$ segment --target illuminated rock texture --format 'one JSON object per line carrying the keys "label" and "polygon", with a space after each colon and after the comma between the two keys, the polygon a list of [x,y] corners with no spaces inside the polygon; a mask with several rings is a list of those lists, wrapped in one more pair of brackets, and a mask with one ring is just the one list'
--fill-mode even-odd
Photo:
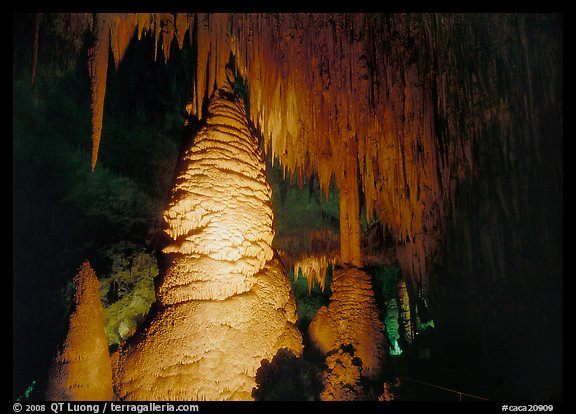
{"label": "illuminated rock texture", "polygon": [[[102,52],[110,43],[117,66],[134,32],[138,38],[149,32],[168,60],[173,37],[181,48],[186,31],[197,44],[196,72],[189,112],[202,120],[208,99],[225,78],[223,68],[232,52],[235,59],[235,72],[249,86],[249,117],[263,134],[265,151],[301,180],[315,171],[322,189],[327,192],[332,176],[342,191],[343,264],[358,262],[356,208],[360,209],[356,181],[360,181],[367,220],[375,213],[399,243],[398,256],[409,286],[420,277],[427,285],[427,264],[436,253],[440,229],[453,226],[457,207],[455,201],[461,182],[477,182],[491,167],[512,173],[516,164],[527,165],[518,154],[526,148],[529,159],[549,170],[544,175],[560,173],[556,167],[542,165],[542,154],[556,155],[558,134],[554,132],[554,150],[538,151],[540,138],[559,111],[559,52],[556,46],[539,54],[559,25],[556,15],[543,16],[463,14],[251,14],[116,13],[91,16],[72,14],[69,21],[92,26],[96,40],[89,59],[93,98],[93,153],[97,155],[102,118],[101,107],[105,90],[107,54]],[[520,218],[518,206],[507,202],[501,189],[507,186],[501,182],[490,190],[509,218]],[[494,158],[479,155],[493,148],[502,149]],[[516,127],[518,119],[530,120],[530,127]],[[515,190],[514,199],[521,198],[520,190]]]}
{"label": "illuminated rock texture", "polygon": [[[172,40],[175,35],[181,48],[184,30],[196,34],[197,57],[195,81],[188,113],[202,120],[207,100],[226,78],[223,68],[232,52],[235,58],[235,74],[245,81],[249,88],[249,117],[263,134],[265,151],[300,180],[315,171],[321,188],[327,193],[332,177],[340,188],[340,246],[341,262],[361,267],[360,184],[367,219],[375,213],[390,229],[397,241],[411,241],[399,254],[404,272],[416,279],[425,273],[426,260],[434,253],[437,233],[430,231],[438,226],[445,204],[443,194],[453,192],[454,188],[448,186],[451,177],[460,178],[471,169],[470,142],[442,141],[439,155],[435,125],[436,109],[446,118],[449,98],[447,73],[451,70],[454,58],[429,45],[446,43],[440,37],[455,30],[457,18],[451,18],[440,26],[437,15],[291,14],[140,14],[97,15],[94,32],[97,40],[93,49],[97,53],[109,36],[117,65],[130,33],[151,33],[168,59]],[[90,61],[93,96],[93,167],[97,156],[102,117],[100,102],[105,92],[105,60],[95,53]],[[421,71],[423,62],[437,62],[437,70],[427,73]],[[103,23],[112,26],[111,32],[97,30]],[[438,90],[436,96],[424,92],[430,89]],[[448,125],[455,135],[457,125]]]}
{"label": "illuminated rock texture", "polygon": [[271,360],[280,348],[287,348],[299,355],[302,350],[302,338],[294,324],[297,320],[295,303],[284,268],[271,249],[273,216],[270,204],[270,189],[265,179],[263,162],[256,140],[249,131],[243,106],[228,93],[219,90],[209,103],[207,124],[196,136],[193,145],[185,154],[183,172],[177,177],[170,204],[165,214],[166,232],[173,242],[165,248],[167,267],[157,288],[158,310],[147,327],[121,350],[115,361],[115,389],[120,398],[131,400],[252,400],[252,389],[256,386],[255,377],[263,359]]}
{"label": "illuminated rock texture", "polygon": [[232,295],[249,291],[255,282],[255,276],[273,256],[271,245],[274,235],[272,228],[273,216],[270,199],[271,190],[266,180],[264,165],[257,141],[249,131],[244,111],[240,103],[217,97],[211,100],[207,125],[194,140],[194,144],[183,158],[187,166],[177,179],[170,204],[164,215],[168,227],[166,231],[173,242],[163,250],[172,260],[158,291],[160,301],[165,304],[172,304],[194,299],[224,299]]}
{"label": "illuminated rock texture", "polygon": [[136,332],[138,326],[142,324],[148,315],[151,305],[156,301],[154,283],[154,279],[158,274],[158,268],[156,256],[147,252],[142,246],[128,244],[124,242],[112,246],[106,250],[106,257],[112,262],[110,272],[107,276],[100,278],[100,294],[104,309],[105,327],[106,334],[110,345],[118,345],[125,341]]}
{"label": "illuminated rock texture", "polygon": [[74,401],[112,400],[113,396],[111,362],[108,350],[108,340],[104,331],[104,317],[99,292],[99,282],[89,263],[85,262],[74,279],[76,290],[74,301],[75,308],[69,319],[69,330],[62,349],[55,358],[51,367],[46,395],[46,400]]}
{"label": "illuminated rock texture", "polygon": [[301,271],[303,277],[307,279],[309,294],[311,291],[315,282],[318,283],[322,291],[324,291],[326,281],[326,277],[329,266],[334,267],[336,260],[335,258],[331,258],[324,256],[316,257],[317,256],[305,257],[295,262],[294,263],[294,279],[297,280]]}
{"label": "illuminated rock texture", "polygon": [[326,361],[327,369],[323,377],[323,382],[324,388],[320,396],[321,401],[352,401],[365,399],[365,390],[361,383],[362,371],[361,362],[353,356],[353,351],[346,352],[341,348],[327,356]]}
{"label": "illuminated rock texture", "polygon": [[354,267],[335,270],[331,286],[332,292],[330,306],[320,308],[309,327],[309,331],[312,342],[317,348],[325,354],[331,354],[335,352],[342,346],[352,346],[354,350],[354,356],[361,360],[362,370],[362,376],[375,379],[380,373],[388,351],[384,326],[379,318],[370,277],[367,273]]}
{"label": "illuminated rock texture", "polygon": [[249,292],[220,301],[206,300],[193,300],[163,308],[153,319],[142,335],[121,351],[119,364],[115,373],[115,389],[122,399],[135,400],[252,400],[252,389],[256,386],[255,377],[263,359],[271,359],[280,348],[287,348],[299,354],[302,349],[301,337],[294,325],[297,319],[295,305],[285,273],[279,261],[273,258],[256,277],[256,283]]}
{"label": "illuminated rock texture", "polygon": [[[519,378],[534,378],[532,389],[539,393],[562,369],[562,224],[563,19],[561,14],[402,14],[175,14],[141,13],[96,15],[93,21],[84,15],[70,21],[88,21],[97,39],[89,59],[93,98],[93,154],[97,156],[105,83],[108,43],[118,63],[132,33],[152,35],[167,59],[174,36],[181,48],[188,29],[195,73],[188,114],[205,121],[207,102],[226,77],[223,66],[234,56],[234,73],[248,88],[248,117],[262,134],[264,152],[301,181],[315,172],[321,188],[327,193],[332,178],[340,191],[340,262],[360,266],[364,260],[358,247],[361,208],[368,222],[375,214],[394,238],[396,255],[411,298],[419,285],[444,336],[444,344],[458,353],[462,345],[476,347],[470,355],[486,355],[495,370],[506,365]],[[178,297],[224,297],[248,289],[256,272],[232,269],[234,282],[225,288],[216,280],[202,287],[202,268],[181,282],[168,276],[165,286],[176,286],[175,292],[159,291],[166,301],[179,301]],[[265,247],[251,242],[249,259],[259,270],[270,255]],[[183,231],[181,249],[195,250],[195,240],[185,241]],[[528,336],[535,343],[531,351],[521,351]],[[542,330],[534,335],[535,325]]]}

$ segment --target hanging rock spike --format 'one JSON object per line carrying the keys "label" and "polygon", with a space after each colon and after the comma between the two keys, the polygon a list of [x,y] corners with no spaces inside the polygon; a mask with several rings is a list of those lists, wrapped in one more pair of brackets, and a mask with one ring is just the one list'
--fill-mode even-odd
{"label": "hanging rock spike", "polygon": [[94,172],[97,160],[102,130],[104,104],[106,89],[106,83],[108,63],[108,57],[110,38],[110,20],[111,16],[106,14],[97,14],[95,18],[93,31],[94,31],[95,40],[93,45],[88,51],[88,66],[91,85],[91,101],[92,123],[92,144],[91,167],[92,172]]}

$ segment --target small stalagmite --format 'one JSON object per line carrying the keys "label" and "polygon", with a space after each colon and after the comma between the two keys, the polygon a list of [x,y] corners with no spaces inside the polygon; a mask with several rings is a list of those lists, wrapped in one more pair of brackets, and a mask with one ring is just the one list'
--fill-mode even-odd
{"label": "small stalagmite", "polygon": [[400,322],[402,322],[404,339],[411,344],[414,338],[414,333],[411,316],[409,296],[405,279],[400,279],[397,284],[397,294],[400,310]]}
{"label": "small stalagmite", "polygon": [[113,396],[111,362],[108,350],[108,340],[105,334],[103,309],[100,302],[99,283],[95,273],[87,260],[81,267],[74,279],[76,290],[74,302],[75,308],[69,319],[69,329],[62,349],[53,360],[49,375],[48,385],[45,398],[49,400],[72,401],[89,401],[112,400]]}
{"label": "small stalagmite", "polygon": [[[342,347],[352,347],[354,357],[361,359],[361,376],[372,379],[377,378],[382,369],[382,365],[387,355],[387,345],[384,326],[378,316],[377,306],[374,297],[370,276],[364,271],[355,267],[346,267],[335,270],[331,287],[333,293],[329,306],[320,308],[309,327],[309,333],[313,344],[321,351],[328,356],[327,363],[334,359],[334,354]],[[329,393],[324,393],[323,398],[340,400],[345,399],[351,399],[346,390],[352,385],[344,377],[342,381],[337,381],[333,378],[329,378],[333,389],[335,384],[342,383],[341,390],[334,389]],[[343,375],[351,376],[349,370],[343,369]],[[331,376],[335,375],[332,369]]]}
{"label": "small stalagmite", "polygon": [[264,163],[257,139],[250,133],[244,108],[239,99],[229,90],[218,90],[209,102],[206,126],[201,129],[183,158],[183,168],[173,188],[170,203],[164,215],[166,233],[172,242],[163,249],[167,263],[157,287],[157,311],[146,328],[121,349],[114,363],[115,389],[120,398],[128,400],[249,400],[256,385],[256,372],[265,358],[269,360],[283,347],[299,355],[302,350],[302,337],[295,325],[297,319],[295,302],[285,270],[270,246],[274,237],[270,187],[266,180]]}

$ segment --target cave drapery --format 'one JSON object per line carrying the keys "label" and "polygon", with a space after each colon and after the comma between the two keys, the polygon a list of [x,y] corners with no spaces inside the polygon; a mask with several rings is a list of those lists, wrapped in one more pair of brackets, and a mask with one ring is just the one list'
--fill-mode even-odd
{"label": "cave drapery", "polygon": [[[78,35],[81,28],[90,27],[95,39],[88,58],[92,97],[92,170],[96,167],[102,131],[109,47],[117,67],[133,38],[149,35],[155,38],[154,59],[162,54],[168,61],[171,47],[183,48],[185,35],[194,52],[195,76],[187,111],[190,118],[209,120],[211,100],[228,81],[245,92],[246,116],[261,135],[264,154],[283,166],[286,176],[295,175],[300,183],[313,174],[326,195],[333,179],[340,192],[340,251],[337,263],[363,267],[361,215],[370,223],[376,216],[392,235],[408,295],[425,292],[438,319],[460,335],[470,325],[483,334],[480,351],[490,356],[498,352],[495,339],[502,331],[513,348],[530,329],[530,322],[503,322],[497,315],[522,308],[524,296],[542,310],[552,298],[553,315],[558,315],[557,293],[561,286],[561,223],[562,141],[561,44],[557,30],[562,20],[556,15],[486,14],[290,14],[117,13],[111,14],[69,14],[70,35]],[[249,278],[267,269],[263,264],[272,258],[272,251],[264,248],[253,273],[238,272],[238,283],[231,288],[236,294],[258,284]],[[533,318],[542,324],[545,338],[557,338],[560,319],[534,313]],[[170,283],[169,269],[158,292],[162,302],[177,294],[179,287],[161,290]],[[537,363],[547,373],[560,370],[557,356]],[[226,299],[228,293],[216,298],[210,286],[189,298]],[[196,240],[181,243],[176,250],[197,254]],[[450,312],[462,305],[467,319],[460,322]],[[547,287],[539,290],[539,274],[550,274]],[[185,219],[168,211],[167,221]],[[172,226],[175,240],[180,236],[180,224]],[[478,294],[487,302],[479,305],[472,299]],[[554,354],[563,352],[553,340]],[[33,63],[33,77],[42,68]],[[539,262],[530,252],[542,253]],[[35,38],[34,47],[43,47]]]}
{"label": "cave drapery", "polygon": [[[499,126],[508,137],[511,119],[516,116],[529,120],[536,130],[538,119],[530,114],[535,105],[534,81],[521,97],[500,90],[514,74],[502,73],[501,67],[513,67],[519,75],[523,70],[530,79],[531,63],[526,43],[526,15],[471,16],[431,14],[414,15],[346,14],[157,14],[120,14],[72,15],[71,20],[92,26],[96,40],[90,54],[90,75],[92,80],[93,142],[93,169],[96,162],[101,131],[103,98],[105,93],[108,42],[118,66],[132,37],[151,31],[167,61],[173,38],[181,48],[186,33],[196,41],[196,74],[191,102],[187,107],[189,114],[201,119],[209,98],[225,77],[224,67],[233,54],[235,64],[232,69],[248,90],[249,117],[262,133],[265,151],[282,164],[289,174],[296,173],[300,182],[314,171],[323,190],[327,193],[332,176],[341,190],[341,253],[345,263],[360,264],[359,181],[367,220],[375,213],[404,247],[399,254],[405,272],[417,279],[424,275],[427,260],[434,254],[439,226],[452,214],[457,182],[476,177],[472,149],[486,132],[479,124]],[[483,42],[493,47],[515,41],[514,47],[503,49],[503,57],[484,56]],[[452,45],[464,49],[464,43],[478,54],[461,56]],[[524,68],[514,64],[516,50],[522,51]],[[492,28],[504,28],[508,30],[496,35]],[[525,104],[514,106],[517,99],[525,100]],[[451,116],[457,109],[460,116]]]}
{"label": "cave drapery", "polygon": [[[105,14],[92,17],[96,39],[90,61],[93,96],[93,169],[96,162],[101,131],[103,97],[105,93],[106,48],[99,47],[109,36],[115,61],[119,62],[135,30],[139,37],[149,29],[157,37],[167,60],[174,35],[181,48],[183,31],[195,35],[197,50],[196,76],[192,100],[187,108],[191,114],[201,119],[208,98],[225,77],[224,65],[234,56],[236,76],[245,82],[248,89],[249,118],[263,133],[265,150],[284,166],[289,174],[296,173],[300,181],[315,171],[322,189],[327,192],[332,176],[341,190],[341,262],[361,265],[360,238],[360,178],[368,219],[374,213],[390,226],[397,240],[418,240],[411,262],[417,272],[422,272],[426,257],[431,251],[424,223],[431,228],[438,224],[442,191],[447,191],[446,177],[454,168],[449,165],[439,178],[435,175],[440,168],[433,125],[434,103],[423,91],[444,80],[424,76],[413,57],[423,39],[424,29],[432,31],[441,23],[427,16],[414,21],[359,14],[338,16],[299,14],[292,15],[276,14],[253,15],[215,14],[182,15],[178,14]],[[466,166],[467,143],[449,149],[454,155],[443,161]],[[446,95],[437,97],[436,105],[446,106]],[[443,62],[437,56],[426,56],[429,60]],[[389,38],[388,33],[404,34]],[[99,32],[102,26],[111,28]]]}

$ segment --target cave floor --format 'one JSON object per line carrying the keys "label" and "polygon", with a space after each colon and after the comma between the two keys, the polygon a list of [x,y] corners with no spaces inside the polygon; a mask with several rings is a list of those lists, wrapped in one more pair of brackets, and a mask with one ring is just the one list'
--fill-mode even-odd
{"label": "cave floor", "polygon": [[481,373],[457,363],[433,358],[423,359],[413,353],[407,353],[400,356],[391,357],[391,366],[394,377],[399,378],[400,382],[395,394],[398,401],[462,401],[503,400],[509,399],[513,387],[504,378],[489,374]]}

